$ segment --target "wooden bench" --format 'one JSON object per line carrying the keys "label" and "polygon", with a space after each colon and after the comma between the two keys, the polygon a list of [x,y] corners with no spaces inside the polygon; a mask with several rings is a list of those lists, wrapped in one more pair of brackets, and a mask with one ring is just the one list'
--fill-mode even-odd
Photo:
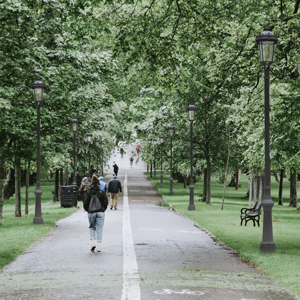
{"label": "wooden bench", "polygon": [[253,221],[253,226],[255,226],[255,222],[257,222],[258,226],[260,226],[259,222],[260,218],[261,203],[256,202],[253,208],[242,208],[240,217],[241,219],[241,224],[240,224],[241,226],[244,220],[245,222],[245,226],[246,226],[248,221],[251,220]]}

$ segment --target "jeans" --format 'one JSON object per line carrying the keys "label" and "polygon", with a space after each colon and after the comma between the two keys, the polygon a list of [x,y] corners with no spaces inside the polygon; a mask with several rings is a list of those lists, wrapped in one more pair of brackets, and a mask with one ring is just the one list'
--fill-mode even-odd
{"label": "jeans", "polygon": [[95,239],[97,234],[97,241],[100,242],[102,241],[102,233],[104,224],[105,214],[104,212],[97,212],[93,213],[88,213],[88,217],[90,226],[89,225],[90,233],[90,239]]}

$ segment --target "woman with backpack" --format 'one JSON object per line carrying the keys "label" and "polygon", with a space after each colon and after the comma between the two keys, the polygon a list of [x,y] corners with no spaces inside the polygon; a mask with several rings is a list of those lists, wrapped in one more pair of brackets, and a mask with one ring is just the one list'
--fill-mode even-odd
{"label": "woman with backpack", "polygon": [[94,251],[96,248],[95,240],[97,239],[97,252],[101,252],[100,247],[102,240],[102,235],[105,216],[105,212],[107,208],[108,204],[108,200],[107,196],[105,192],[99,189],[99,181],[98,176],[94,175],[91,181],[91,188],[87,192],[84,199],[84,208],[88,213],[89,224],[91,244],[91,251]]}

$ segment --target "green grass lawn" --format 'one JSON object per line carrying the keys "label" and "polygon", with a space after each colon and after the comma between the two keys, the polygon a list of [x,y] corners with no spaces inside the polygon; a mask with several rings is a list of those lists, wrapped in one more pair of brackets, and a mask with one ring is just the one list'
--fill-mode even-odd
{"label": "green grass lawn", "polygon": [[[34,195],[35,186],[31,186],[29,190],[29,215],[24,215],[25,207],[25,187],[21,189],[22,213],[22,218],[15,218],[15,201],[14,197],[4,201],[2,225],[0,227],[0,269],[15,259],[19,255],[24,252],[27,248],[49,233],[55,225],[55,222],[77,211],[77,207],[67,208],[61,208],[60,202],[52,202],[52,193],[50,192],[54,190],[54,181],[41,180],[42,198],[42,210],[43,224],[33,224],[33,220],[35,213],[35,193]],[[82,201],[78,204],[82,206]]]}
{"label": "green grass lawn", "polygon": [[[252,221],[249,221],[247,227],[240,225],[240,209],[243,207],[248,207],[248,199],[246,195],[248,188],[248,179],[243,175],[241,179],[241,188],[236,191],[230,187],[226,187],[224,210],[221,212],[221,205],[223,190],[223,185],[212,181],[211,206],[199,201],[199,195],[202,194],[203,181],[197,182],[194,189],[196,211],[188,211],[189,197],[189,188],[184,189],[182,183],[177,183],[177,179],[173,181],[173,185],[174,195],[169,195],[169,174],[164,174],[164,187],[160,188],[160,172],[157,172],[157,180],[151,179],[166,202],[179,212],[188,217],[215,236],[220,242],[224,243],[232,248],[244,259],[249,261],[259,267],[270,277],[274,279],[285,288],[295,294],[300,298],[300,273],[299,269],[300,261],[300,212],[295,209],[289,207],[289,183],[288,179],[284,179],[284,189],[283,194],[284,206],[278,206],[278,184],[272,176],[272,198],[275,204],[272,211],[274,240],[277,249],[275,254],[264,254],[259,251],[260,244],[262,240],[263,212],[261,216],[260,227],[253,227]],[[297,184],[299,189],[300,183]]]}

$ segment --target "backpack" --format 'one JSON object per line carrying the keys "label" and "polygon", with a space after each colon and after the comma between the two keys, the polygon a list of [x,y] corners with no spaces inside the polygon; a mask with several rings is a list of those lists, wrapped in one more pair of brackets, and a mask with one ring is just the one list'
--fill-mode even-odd
{"label": "backpack", "polygon": [[100,191],[101,194],[101,191],[99,190],[95,193],[97,194],[93,194],[90,201],[88,212],[91,213],[98,212],[101,208],[101,204],[99,199],[97,195]]}

